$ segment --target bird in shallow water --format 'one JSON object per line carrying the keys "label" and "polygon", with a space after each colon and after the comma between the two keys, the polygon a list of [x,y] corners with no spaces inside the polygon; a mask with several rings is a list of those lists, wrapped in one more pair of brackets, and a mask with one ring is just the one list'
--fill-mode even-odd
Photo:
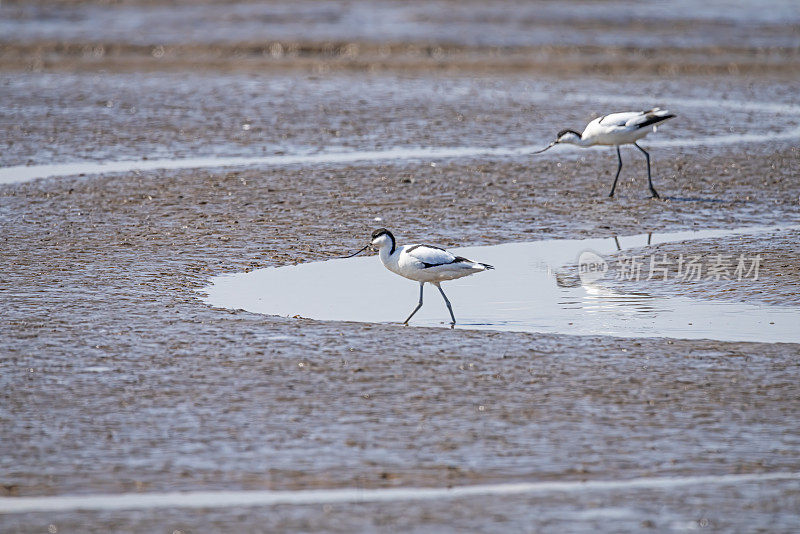
{"label": "bird in shallow water", "polygon": [[619,145],[632,144],[645,155],[647,162],[648,184],[653,198],[660,198],[652,183],[649,153],[636,143],[650,132],[656,130],[657,125],[676,116],[668,111],[658,108],[654,108],[646,111],[622,112],[609,114],[595,119],[586,126],[582,134],[572,130],[566,129],[559,132],[555,141],[543,149],[533,154],[541,153],[560,143],[566,143],[584,147],[596,145],[615,146],[618,157],[618,167],[609,197],[613,197],[622,166],[622,160]]}
{"label": "bird in shallow water", "polygon": [[461,278],[482,271],[494,269],[491,265],[477,262],[458,256],[438,247],[420,244],[397,246],[393,234],[385,228],[380,228],[372,233],[371,242],[355,253],[344,258],[352,257],[369,248],[377,249],[381,261],[386,268],[396,274],[420,283],[420,293],[418,305],[402,324],[407,325],[409,321],[423,305],[423,289],[426,282],[435,285],[444,299],[451,316],[451,327],[457,323],[450,302],[441,287],[440,282]]}

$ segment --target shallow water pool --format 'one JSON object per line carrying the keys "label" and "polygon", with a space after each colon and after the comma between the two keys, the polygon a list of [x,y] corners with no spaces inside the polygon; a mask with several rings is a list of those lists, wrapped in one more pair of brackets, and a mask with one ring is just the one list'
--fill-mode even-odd
{"label": "shallow water pool", "polygon": [[[486,330],[633,337],[660,337],[733,341],[800,342],[800,308],[696,299],[679,296],[656,296],[645,293],[626,293],[604,288],[602,279],[569,284],[559,283],[556,274],[562,266],[578,264],[578,258],[587,251],[601,256],[625,249],[670,242],[774,231],[774,226],[731,230],[713,230],[577,240],[551,240],[453,249],[457,254],[494,265],[496,269],[442,284],[452,303],[459,328]],[[205,302],[213,306],[264,314],[325,320],[400,324],[415,306],[418,298],[418,283],[392,274],[383,267],[376,256],[323,261],[215,277],[205,291]],[[412,326],[449,327],[449,314],[435,287],[426,284],[424,305],[411,321]]]}

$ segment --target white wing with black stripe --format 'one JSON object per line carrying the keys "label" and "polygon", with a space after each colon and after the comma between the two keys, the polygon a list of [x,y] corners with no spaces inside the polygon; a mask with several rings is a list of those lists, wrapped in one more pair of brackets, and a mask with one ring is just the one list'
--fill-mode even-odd
{"label": "white wing with black stripe", "polygon": [[426,268],[454,263],[459,257],[443,249],[437,247],[426,245],[411,245],[404,247],[402,254],[406,256],[413,261],[420,263]]}

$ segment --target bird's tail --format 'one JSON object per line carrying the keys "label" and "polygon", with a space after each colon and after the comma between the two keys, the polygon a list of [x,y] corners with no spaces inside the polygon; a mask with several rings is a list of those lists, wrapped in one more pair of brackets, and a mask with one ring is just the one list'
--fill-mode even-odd
{"label": "bird's tail", "polygon": [[648,118],[653,117],[665,117],[668,115],[672,117],[676,116],[672,114],[668,110],[657,107],[648,110],[643,112]]}
{"label": "bird's tail", "polygon": [[483,267],[486,270],[491,270],[495,269],[495,267],[491,265],[483,263],[479,263],[479,265]]}
{"label": "bird's tail", "polygon": [[660,108],[654,108],[647,111],[643,112],[645,116],[643,121],[636,125],[639,128],[644,128],[650,126],[654,126],[660,123],[676,116],[668,111]]}

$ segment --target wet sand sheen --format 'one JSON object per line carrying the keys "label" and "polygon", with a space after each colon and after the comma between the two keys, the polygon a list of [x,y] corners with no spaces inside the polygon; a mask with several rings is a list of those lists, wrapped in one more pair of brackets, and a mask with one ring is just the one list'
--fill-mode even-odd
{"label": "wet sand sheen", "polygon": [[50,496],[36,497],[0,498],[0,514],[51,511],[94,510],[126,510],[180,507],[185,508],[217,508],[286,505],[304,505],[454,499],[494,495],[591,492],[609,492],[636,489],[670,489],[697,485],[702,486],[738,485],[784,481],[800,481],[800,473],[790,472],[761,473],[676,477],[646,477],[622,480],[558,481],[526,482],[449,487],[445,488],[344,488],[294,491],[211,491],[156,493],[136,493],[112,495]]}
{"label": "wet sand sheen", "polygon": [[[93,162],[74,162],[40,165],[22,165],[0,168],[0,184],[19,183],[41,178],[139,171],[234,167],[342,164],[365,162],[454,159],[459,158],[487,158],[527,156],[541,149],[549,140],[543,139],[540,144],[514,147],[395,147],[381,150],[325,151],[314,153],[299,151],[293,154],[243,157],[228,156],[181,158],[165,158],[134,160],[116,160]],[[800,127],[795,119],[782,129],[766,130],[762,132],[729,133],[687,138],[652,138],[647,140],[646,147],[717,146],[732,144],[791,140],[800,137]],[[681,98],[670,98],[670,104],[688,107],[706,107],[713,106],[775,115],[800,117],[800,106],[779,103]],[[595,101],[617,106],[631,106],[638,98],[613,95],[591,95],[576,93],[558,96],[566,102],[580,102]],[[559,144],[558,151],[536,156],[542,158],[555,158],[574,157],[583,149]],[[537,91],[527,95],[531,101],[545,102],[553,97],[553,93]],[[608,147],[592,147],[593,150],[604,150]]]}
{"label": "wet sand sheen", "polygon": [[[459,327],[470,329],[584,335],[606,335],[624,337],[660,337],[733,341],[800,342],[796,326],[800,307],[771,306],[675,297],[658,297],[643,293],[623,293],[604,288],[601,281],[572,287],[559,287],[553,272],[563,265],[575,264],[584,250],[604,255],[617,251],[614,238],[579,240],[555,240],[453,249],[461,255],[494,265],[497,270],[446,283],[444,287],[453,305]],[[385,271],[376,257],[331,260],[216,277],[206,291],[205,301],[212,306],[244,310],[270,315],[299,316],[311,319],[368,322],[399,322],[412,310],[418,294],[416,284]],[[658,234],[648,241],[648,235],[631,236],[620,239],[625,247],[744,234],[758,234],[775,228],[758,227],[733,230],[715,230]],[[447,313],[441,298],[427,287],[424,306],[410,323],[415,326],[439,326],[447,323]]]}

